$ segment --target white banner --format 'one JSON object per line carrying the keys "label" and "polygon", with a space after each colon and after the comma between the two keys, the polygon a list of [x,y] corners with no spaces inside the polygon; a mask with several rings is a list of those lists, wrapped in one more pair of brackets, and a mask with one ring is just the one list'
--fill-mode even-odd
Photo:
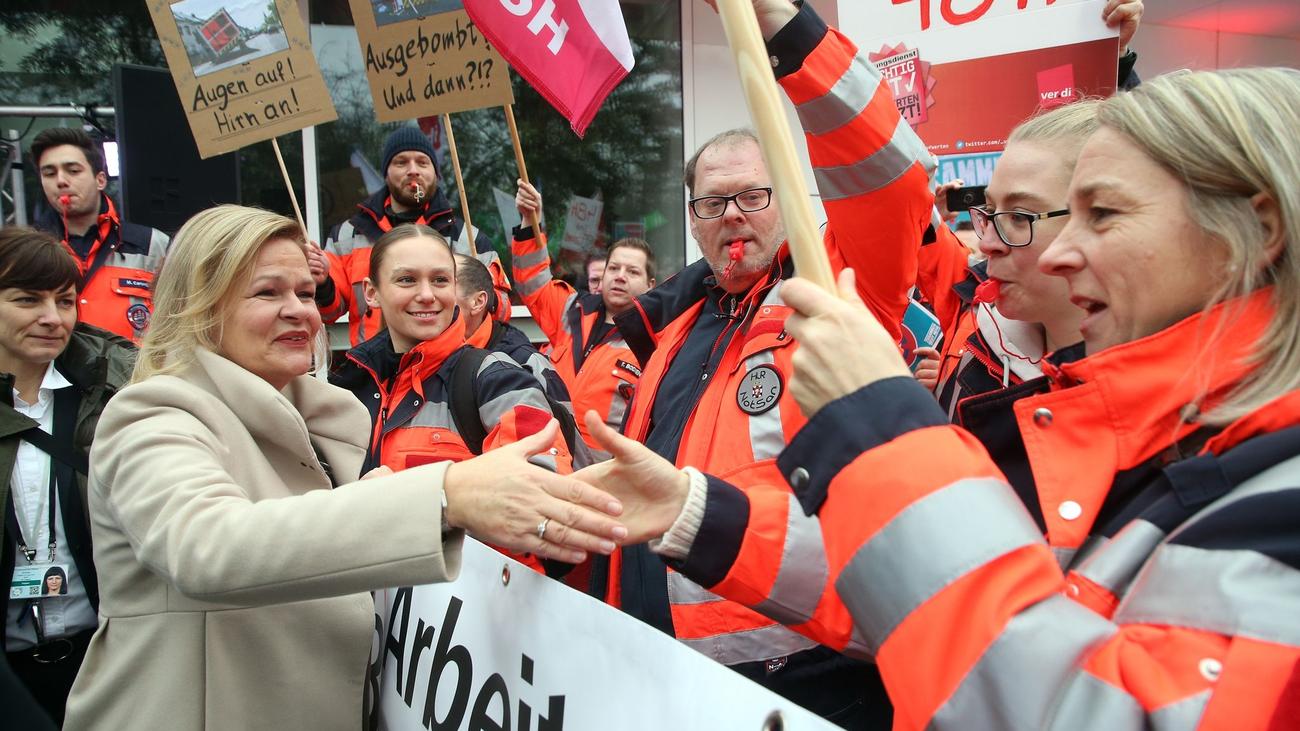
{"label": "white banner", "polygon": [[468,538],[460,577],[455,583],[393,589],[376,593],[376,633],[366,707],[379,691],[378,728],[393,731],[472,729],[634,731],[705,729],[764,730],[770,715],[780,714],[783,729],[827,731],[836,727],[648,626],[556,581],[547,578]]}
{"label": "white banner", "polygon": [[562,248],[574,251],[585,255],[594,249],[603,205],[603,200],[573,196],[570,201],[566,219]]}

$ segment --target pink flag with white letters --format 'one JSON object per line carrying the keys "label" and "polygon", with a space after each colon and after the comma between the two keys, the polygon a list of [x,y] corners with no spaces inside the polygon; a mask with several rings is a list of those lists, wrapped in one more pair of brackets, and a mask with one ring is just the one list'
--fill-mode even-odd
{"label": "pink flag with white letters", "polygon": [[494,46],[521,75],[570,121],[573,130],[581,137],[605,98],[633,67],[633,54],[618,0],[464,0],[464,6],[474,22]]}

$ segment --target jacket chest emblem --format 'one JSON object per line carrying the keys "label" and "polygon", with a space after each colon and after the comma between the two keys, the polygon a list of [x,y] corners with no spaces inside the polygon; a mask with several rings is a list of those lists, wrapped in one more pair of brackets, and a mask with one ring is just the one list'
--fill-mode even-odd
{"label": "jacket chest emblem", "polygon": [[737,403],[741,410],[752,416],[763,414],[775,407],[784,391],[783,377],[778,369],[771,365],[763,364],[755,367],[748,371],[741,381],[736,394]]}
{"label": "jacket chest emblem", "polygon": [[137,331],[142,331],[146,329],[151,319],[151,314],[147,305],[140,303],[135,303],[128,308],[125,314],[127,320],[132,327]]}

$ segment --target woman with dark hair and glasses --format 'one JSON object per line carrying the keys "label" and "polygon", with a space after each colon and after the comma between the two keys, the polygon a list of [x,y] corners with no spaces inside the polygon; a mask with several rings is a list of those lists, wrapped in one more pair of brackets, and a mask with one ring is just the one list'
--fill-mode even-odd
{"label": "woman with dark hair and glasses", "polygon": [[[0,500],[5,516],[0,528],[0,573],[12,582],[0,596],[5,618],[4,647],[10,666],[52,718],[62,722],[66,699],[97,622],[98,592],[85,499],[86,461],[98,419],[109,399],[128,381],[136,350],[126,339],[78,322],[77,295],[80,273],[74,260],[53,237],[30,229],[11,226],[0,231],[0,436]],[[22,598],[11,598],[19,588],[24,590]]]}

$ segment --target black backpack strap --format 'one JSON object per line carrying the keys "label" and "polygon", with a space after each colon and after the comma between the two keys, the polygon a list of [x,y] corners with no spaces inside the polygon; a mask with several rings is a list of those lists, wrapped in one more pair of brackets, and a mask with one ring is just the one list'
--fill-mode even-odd
{"label": "black backpack strap", "polygon": [[460,355],[451,375],[449,390],[451,417],[459,434],[472,453],[480,456],[483,452],[483,444],[487,437],[487,431],[481,422],[476,391],[476,377],[489,352],[479,348],[466,348]]}
{"label": "black backpack strap", "polygon": [[[54,469],[65,468],[87,476],[89,471],[88,455],[75,449],[73,444],[77,413],[80,405],[81,393],[77,387],[66,387],[54,391],[54,436],[34,426],[15,435],[47,453],[58,464]],[[60,475],[60,479],[70,478],[70,474]]]}

